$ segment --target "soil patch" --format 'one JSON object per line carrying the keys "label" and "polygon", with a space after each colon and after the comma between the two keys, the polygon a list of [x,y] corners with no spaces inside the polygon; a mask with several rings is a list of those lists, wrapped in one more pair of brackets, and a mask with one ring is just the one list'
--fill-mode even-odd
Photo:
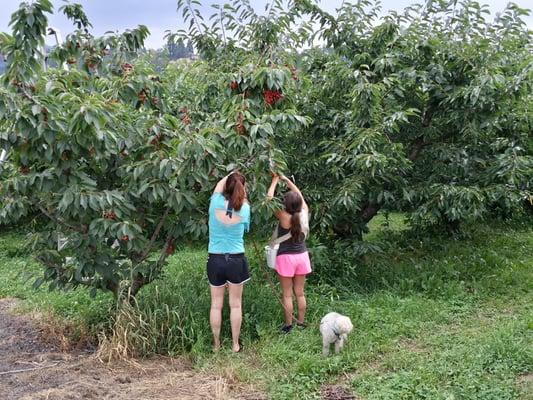
{"label": "soil patch", "polygon": [[330,385],[324,385],[321,390],[322,400],[357,400],[357,397],[349,392],[344,386],[336,384]]}
{"label": "soil patch", "polygon": [[533,373],[527,373],[520,376],[519,377],[517,381],[522,392],[524,396],[524,398],[533,398]]}
{"label": "soil patch", "polygon": [[208,399],[238,399],[255,400],[266,398],[250,388],[230,381],[220,376],[196,372],[186,360],[161,358],[109,365],[101,362],[89,351],[63,352],[56,345],[45,342],[36,322],[26,315],[14,315],[11,310],[18,304],[16,299],[0,299],[0,388],[1,398],[7,400],[98,400],[107,399],[120,400],[147,399],[160,400],[181,399],[185,400]]}

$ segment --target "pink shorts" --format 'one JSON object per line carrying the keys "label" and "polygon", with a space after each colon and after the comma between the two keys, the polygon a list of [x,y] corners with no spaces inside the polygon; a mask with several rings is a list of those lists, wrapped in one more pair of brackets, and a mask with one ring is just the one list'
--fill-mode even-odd
{"label": "pink shorts", "polygon": [[297,254],[284,254],[276,256],[276,267],[275,269],[278,274],[283,277],[293,277],[296,275],[306,275],[312,272],[310,260],[308,252]]}

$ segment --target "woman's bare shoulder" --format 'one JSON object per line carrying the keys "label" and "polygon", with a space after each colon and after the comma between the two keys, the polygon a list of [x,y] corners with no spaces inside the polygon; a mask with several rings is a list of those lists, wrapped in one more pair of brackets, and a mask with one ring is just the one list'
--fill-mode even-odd
{"label": "woman's bare shoulder", "polygon": [[291,224],[291,215],[285,211],[284,210],[280,210],[277,216],[280,223],[282,227],[286,229],[290,228]]}

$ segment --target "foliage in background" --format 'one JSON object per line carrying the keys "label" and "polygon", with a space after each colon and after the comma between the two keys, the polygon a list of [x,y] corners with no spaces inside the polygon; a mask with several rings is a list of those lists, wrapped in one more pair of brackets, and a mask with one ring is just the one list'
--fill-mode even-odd
{"label": "foliage in background", "polygon": [[190,28],[180,35],[193,41],[206,61],[231,58],[239,61],[239,55],[254,53],[267,54],[278,63],[291,65],[293,78],[300,81],[297,107],[314,121],[303,135],[277,133],[276,140],[288,159],[289,167],[311,198],[316,226],[338,238],[360,238],[368,223],[381,208],[396,209],[403,207],[412,210],[411,222],[416,225],[444,225],[454,231],[462,221],[477,220],[495,211],[508,215],[521,209],[524,200],[532,200],[533,159],[531,150],[533,73],[532,36],[521,18],[530,12],[511,4],[491,22],[487,7],[472,1],[430,1],[379,17],[379,3],[367,0],[344,2],[333,16],[320,9],[316,2],[307,0],[269,1],[264,15],[257,14],[246,1],[235,1],[216,8],[208,24],[194,2],[179,1],[178,6]]}
{"label": "foliage in background", "polygon": [[[143,26],[118,34],[96,38],[90,32],[90,24],[80,5],[67,5],[61,9],[77,28],[50,56],[61,67],[44,70],[42,48],[51,6],[47,0],[41,0],[31,4],[23,2],[11,21],[13,35],[2,34],[1,47],[8,60],[8,68],[0,88],[0,142],[10,153],[10,168],[3,170],[0,218],[2,222],[20,218],[30,209],[38,210],[48,220],[33,237],[38,258],[45,268],[43,277],[36,282],[50,281],[50,288],[88,285],[96,294],[96,288],[135,295],[142,286],[159,276],[168,256],[180,242],[205,236],[207,203],[215,181],[234,168],[240,168],[249,178],[248,191],[257,199],[267,183],[270,161],[280,159],[270,140],[274,131],[295,131],[308,121],[294,112],[291,94],[293,84],[288,68],[273,68],[267,60],[252,57],[241,68],[211,70],[205,63],[171,65],[159,75],[148,62],[136,58],[149,31]],[[268,97],[282,91],[284,95],[273,100]]]}
{"label": "foliage in background", "polygon": [[301,14],[320,19],[321,30],[318,34],[333,51],[324,55],[312,50],[302,55],[302,68],[308,72],[312,83],[310,92],[301,108],[315,120],[308,137],[309,149],[320,149],[323,158],[313,163],[302,163],[297,143],[293,145],[295,154],[290,166],[301,174],[319,205],[320,223],[342,238],[366,231],[366,224],[382,208],[396,209],[402,205],[413,211],[410,218],[414,224],[443,224],[453,229],[461,222],[480,219],[497,207],[507,210],[520,210],[523,199],[532,195],[526,184],[533,179],[533,153],[526,147],[533,128],[531,118],[533,73],[532,38],[520,17],[527,12],[512,5],[492,22],[486,19],[487,6],[480,7],[476,2],[428,2],[423,6],[411,6],[402,14],[391,13],[376,26],[377,10],[370,2],[363,1],[353,4],[345,3],[335,18],[304,2],[299,2]]}
{"label": "foliage in background", "polygon": [[[223,351],[215,356],[211,352],[211,337],[208,319],[209,301],[208,288],[204,270],[205,252],[200,248],[187,246],[169,258],[163,280],[155,282],[138,293],[138,309],[121,308],[117,314],[117,334],[127,332],[126,336],[116,337],[106,329],[107,340],[100,353],[103,358],[126,350],[135,355],[161,354],[174,356],[185,353],[194,360],[195,368],[264,390],[271,399],[318,399],[323,384],[339,384],[349,388],[356,396],[372,399],[444,399],[452,397],[471,400],[502,399],[525,399],[533,393],[528,378],[533,368],[533,353],[530,345],[533,333],[533,276],[533,235],[531,219],[512,223],[494,223],[465,227],[470,239],[460,241],[444,237],[439,240],[413,235],[395,222],[389,227],[380,227],[383,217],[379,216],[371,222],[373,235],[367,240],[390,242],[392,247],[382,254],[370,254],[365,263],[350,266],[355,279],[310,285],[307,290],[309,327],[304,330],[295,329],[290,335],[279,335],[278,330],[283,319],[282,310],[265,281],[265,266],[248,250],[252,279],[245,290],[243,306],[244,315],[242,336],[246,350],[237,357],[231,353],[229,323],[227,317],[223,326]],[[86,290],[61,291],[33,290],[26,277],[40,269],[24,250],[22,233],[0,233],[0,296],[15,296],[26,300],[22,303],[26,310],[49,311],[95,336],[110,325],[108,311],[113,306],[112,295],[101,293],[91,300]],[[351,317],[355,327],[341,356],[322,357],[320,334],[316,326],[324,314],[330,311],[339,311]]]}
{"label": "foliage in background", "polygon": [[[167,36],[169,47],[190,42],[201,57],[200,61],[181,61],[164,68],[142,49],[148,32],[145,26],[97,39],[90,32],[91,26],[80,5],[68,4],[60,9],[77,28],[49,57],[59,66],[43,71],[42,45],[52,4],[46,0],[23,4],[12,18],[13,35],[1,34],[1,51],[7,55],[8,68],[0,92],[0,145],[11,152],[10,165],[2,174],[0,220],[7,221],[22,217],[32,208],[49,220],[34,240],[45,270],[43,280],[62,287],[82,284],[119,293],[124,290],[132,293],[161,274],[166,258],[180,242],[205,238],[207,202],[214,182],[236,166],[247,175],[256,231],[267,230],[268,207],[262,202],[271,169],[292,173],[310,200],[314,226],[313,253],[320,266],[320,255],[330,264],[383,251],[384,245],[360,241],[379,210],[408,210],[411,226],[438,226],[455,233],[462,222],[479,220],[494,215],[513,216],[531,206],[533,173],[532,116],[533,70],[532,37],[521,18],[529,12],[511,4],[491,22],[486,7],[471,1],[430,1],[378,18],[379,4],[366,0],[345,2],[335,15],[326,14],[313,0],[270,1],[261,15],[245,0],[214,6],[211,18],[203,18],[198,1],[178,1],[178,10],[189,28]],[[336,252],[321,252],[322,243]]]}

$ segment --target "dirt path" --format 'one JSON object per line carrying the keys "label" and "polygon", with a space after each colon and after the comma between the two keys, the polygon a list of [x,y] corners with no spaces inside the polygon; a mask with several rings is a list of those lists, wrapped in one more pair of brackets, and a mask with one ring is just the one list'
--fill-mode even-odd
{"label": "dirt path", "polygon": [[39,329],[29,316],[13,315],[12,310],[17,303],[16,299],[0,299],[0,398],[7,400],[71,400],[110,399],[117,400],[156,399],[160,400],[225,399],[244,399],[248,400],[265,399],[262,395],[252,392],[247,388],[233,384],[222,377],[195,372],[186,361],[174,359],[140,361],[138,367],[126,363],[110,366],[102,363],[93,355],[85,353],[65,353],[41,340]]}

